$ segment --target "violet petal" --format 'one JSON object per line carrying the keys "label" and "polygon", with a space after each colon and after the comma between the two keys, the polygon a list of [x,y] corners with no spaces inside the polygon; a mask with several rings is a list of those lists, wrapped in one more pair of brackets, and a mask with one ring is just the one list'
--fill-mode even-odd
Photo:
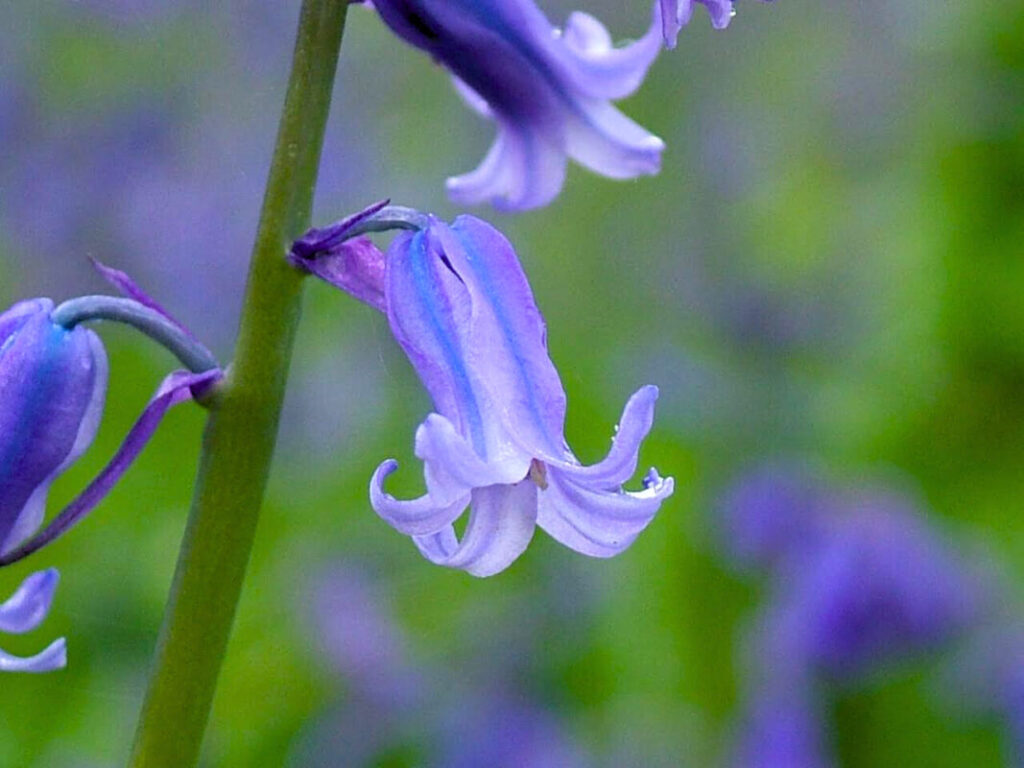
{"label": "violet petal", "polygon": [[636,492],[606,490],[602,485],[591,485],[588,479],[578,480],[565,469],[549,467],[547,476],[548,488],[540,493],[537,523],[550,535],[564,545],[583,554],[596,557],[611,557],[626,549],[653,518],[664,499],[671,495],[674,489],[674,479],[657,477],[643,490]]}

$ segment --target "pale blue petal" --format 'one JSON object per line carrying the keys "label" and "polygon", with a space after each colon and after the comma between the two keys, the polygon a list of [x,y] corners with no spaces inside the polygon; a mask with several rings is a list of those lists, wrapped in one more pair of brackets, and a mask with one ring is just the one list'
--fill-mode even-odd
{"label": "pale blue petal", "polygon": [[547,474],[548,487],[539,494],[537,524],[561,544],[583,554],[598,557],[611,557],[626,549],[653,518],[664,499],[672,494],[675,485],[672,478],[662,479],[652,472],[643,490],[638,492],[609,491],[599,486],[590,486],[571,477],[562,469],[549,466]]}
{"label": "pale blue petal", "polygon": [[505,569],[524,552],[533,536],[537,515],[537,486],[528,479],[512,485],[495,485],[473,490],[470,516],[463,539],[459,542],[452,527],[430,536],[413,538],[423,555],[436,564],[464,570],[478,577],[491,576]]}

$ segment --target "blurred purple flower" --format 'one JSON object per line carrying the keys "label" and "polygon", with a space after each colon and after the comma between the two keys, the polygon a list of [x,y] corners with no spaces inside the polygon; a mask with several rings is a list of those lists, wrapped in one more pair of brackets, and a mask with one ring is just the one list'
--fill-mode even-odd
{"label": "blurred purple flower", "polygon": [[[382,755],[404,754],[405,749],[422,757],[413,764],[452,768],[484,766],[499,768],[582,768],[591,762],[565,730],[563,722],[534,697],[521,693],[524,679],[534,672],[539,656],[533,655],[529,669],[516,663],[508,667],[502,654],[471,632],[458,634],[463,642],[457,662],[445,658],[429,665],[417,661],[407,649],[407,639],[385,594],[366,571],[347,565],[331,569],[318,579],[313,591],[315,623],[326,655],[343,678],[348,694],[344,703],[333,707],[296,743],[291,764],[307,768],[337,765],[342,754],[348,766],[380,765]],[[490,629],[505,636],[520,629],[518,612],[497,615]],[[540,648],[540,636],[530,638]]]}
{"label": "blurred purple flower", "polygon": [[[583,467],[565,444],[564,431],[566,401],[559,377],[547,353],[544,323],[512,246],[499,232],[481,220],[464,215],[451,226],[427,216],[422,229],[397,235],[389,248],[382,271],[373,267],[380,255],[368,248],[335,247],[336,227],[314,231],[293,245],[292,259],[378,309],[382,295],[391,328],[437,406],[416,432],[416,455],[424,461],[427,494],[412,501],[399,501],[384,491],[383,482],[398,466],[392,459],[382,463],[373,475],[370,492],[373,509],[395,528],[411,536],[423,555],[433,562],[484,577],[505,569],[526,549],[537,524],[564,545],[589,556],[611,557],[629,546],[673,490],[673,480],[649,471],[639,492],[625,492],[621,486],[635,473],[640,445],[652,425],[657,389],[648,385],[629,398],[609,455],[595,466]],[[471,505],[465,536],[459,541],[452,524]],[[331,247],[321,258],[315,258],[318,239]],[[340,260],[345,269],[329,270],[331,262]],[[361,279],[345,280],[345,270]],[[336,226],[344,232],[350,219]]]}
{"label": "blurred purple flower", "polygon": [[794,679],[760,685],[746,703],[744,713],[738,727],[737,740],[729,763],[732,768],[824,768],[835,764],[826,741],[827,730],[822,719],[823,706],[812,687]]}
{"label": "blurred purple flower", "polygon": [[641,39],[623,48],[615,48],[606,29],[595,17],[579,12],[571,14],[564,30],[555,29],[532,0],[376,0],[375,7],[386,24],[403,40],[431,55],[455,76],[457,88],[471,108],[497,123],[498,135],[486,157],[474,172],[448,179],[448,191],[457,203],[489,202],[502,209],[521,210],[547,205],[563,186],[568,157],[601,175],[621,179],[659,172],[663,142],[614,108],[610,101],[628,96],[639,86],[661,46],[661,19],[656,5],[653,25]]}
{"label": "blurred purple flower", "polygon": [[558,719],[527,698],[506,694],[478,695],[459,696],[458,704],[447,713],[441,734],[436,765],[446,768],[562,768],[583,768],[591,763],[579,746],[569,739]]}
{"label": "blurred purple flower", "polygon": [[782,641],[781,653],[795,652],[839,680],[864,675],[882,664],[931,650],[965,628],[974,614],[978,596],[967,571],[946,544],[921,518],[909,502],[893,496],[875,495],[848,500],[817,548],[797,555],[782,567],[772,618]]}
{"label": "blurred purple flower", "polygon": [[369,576],[361,570],[351,567],[336,567],[319,579],[313,591],[313,604],[318,635],[326,655],[349,688],[353,696],[382,710],[398,712],[421,700],[424,681],[420,670],[410,662],[403,635],[392,614],[391,607]]}
{"label": "blurred purple flower", "polygon": [[[48,614],[60,575],[55,568],[29,575],[12,596],[0,605],[0,632],[20,634],[34,630]],[[66,667],[66,647],[64,638],[60,638],[36,655],[25,658],[11,655],[0,649],[0,672],[47,672]]]}
{"label": "blurred purple flower", "polygon": [[811,546],[821,527],[824,507],[828,504],[827,488],[809,468],[792,463],[772,462],[745,474],[728,489],[717,504],[717,518],[725,545],[731,558],[744,567],[769,568],[794,548]]}
{"label": "blurred purple flower", "polygon": [[780,470],[778,465],[767,465],[747,475],[734,485],[719,508],[732,556],[745,564],[772,565],[775,584],[749,643],[765,669],[783,663],[797,671],[805,667],[843,680],[861,676],[888,662],[932,649],[966,627],[979,608],[981,595],[975,578],[936,531],[932,530],[910,500],[892,493],[831,490],[807,471]]}

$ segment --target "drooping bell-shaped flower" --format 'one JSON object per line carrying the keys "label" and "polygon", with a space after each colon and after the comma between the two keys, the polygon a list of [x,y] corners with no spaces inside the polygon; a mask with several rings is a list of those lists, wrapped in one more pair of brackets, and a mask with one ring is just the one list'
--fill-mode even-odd
{"label": "drooping bell-shaped flower", "polygon": [[68,329],[52,321],[53,303],[46,298],[20,302],[0,316],[0,554],[6,554],[38,529],[43,520],[48,489],[55,478],[86,450],[95,436],[102,413],[107,385],[107,358],[99,336],[82,325]]}
{"label": "drooping bell-shaped flower", "polygon": [[[35,629],[45,618],[49,611],[59,578],[56,568],[35,573],[26,578],[13,595],[0,605],[0,632],[21,634]],[[66,664],[66,646],[64,638],[60,638],[51,643],[46,649],[31,657],[17,657],[0,650],[0,671],[45,672],[63,668]]]}
{"label": "drooping bell-shaped flower", "polygon": [[466,204],[489,202],[502,209],[524,210],[546,205],[561,191],[569,157],[598,174],[619,180],[658,173],[664,143],[610,104],[634,92],[663,44],[660,10],[655,5],[654,20],[642,38],[624,47],[615,47],[607,30],[596,18],[584,13],[571,14],[564,29],[554,28],[533,0],[374,0],[381,19],[402,39],[429,54],[455,76],[457,89],[473,109],[497,123],[497,138],[483,161],[473,172],[448,179],[448,191],[455,201]]}
{"label": "drooping bell-shaped flower", "polygon": [[[47,545],[75,524],[101,501],[148,442],[168,408],[201,392],[223,375],[210,354],[123,273],[97,265],[103,275],[131,297],[124,299],[101,296],[80,297],[56,307],[48,298],[20,302],[0,315],[0,566],[11,564]],[[177,353],[196,372],[176,371],[166,378],[108,465],[69,505],[42,530],[49,487],[93,442],[102,415],[108,375],[106,354],[99,337],[82,323],[102,318],[131,324]],[[46,614],[57,582],[56,571],[45,571],[30,577],[9,601],[0,606],[0,631],[21,632],[35,627]],[[0,653],[0,670],[44,671],[64,666],[63,639],[38,656],[23,661]]]}
{"label": "drooping bell-shaped flower", "polygon": [[[609,454],[598,464],[583,467],[567,446],[564,436],[566,399],[558,374],[547,352],[544,322],[513,248],[497,230],[477,218],[462,215],[451,226],[433,217],[423,217],[422,227],[396,235],[383,260],[383,286],[364,281],[382,257],[363,240],[353,240],[319,253],[314,240],[331,241],[329,229],[297,242],[291,259],[375,307],[382,303],[393,332],[431,396],[436,408],[416,430],[415,454],[424,461],[427,494],[412,501],[399,501],[384,491],[384,480],[398,465],[392,460],[381,463],[371,480],[371,502],[376,512],[394,527],[411,536],[423,554],[433,562],[485,577],[503,570],[524,551],[537,524],[567,547],[591,556],[610,557],[629,546],[673,490],[673,481],[651,470],[637,493],[621,489],[636,471],[639,447],[652,424],[657,388],[643,386],[627,403]],[[465,533],[460,541],[452,525],[468,506],[471,510]],[[362,280],[344,279],[344,275],[361,275]]]}
{"label": "drooping bell-shaped flower", "polygon": [[[56,308],[48,298],[20,302],[0,316],[0,566],[17,561],[58,537],[101,501],[148,442],[169,406],[189,399],[223,375],[209,352],[123,273],[97,264],[102,275],[130,297],[123,299],[95,295],[73,299]],[[86,450],[95,436],[102,413],[107,381],[107,359],[100,338],[82,324],[89,320],[112,320],[132,325],[179,354],[196,372],[176,371],[166,378],[112,460],[78,497],[40,533],[36,534],[44,518],[47,491],[53,480]]]}

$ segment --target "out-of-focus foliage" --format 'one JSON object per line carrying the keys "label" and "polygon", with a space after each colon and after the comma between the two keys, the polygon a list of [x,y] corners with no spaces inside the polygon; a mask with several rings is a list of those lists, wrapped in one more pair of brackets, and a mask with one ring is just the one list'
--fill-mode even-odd
{"label": "out-of-focus foliage", "polygon": [[[1019,4],[745,2],[727,31],[714,32],[699,8],[675,50],[662,56],[626,111],[669,143],[660,177],[616,184],[575,169],[554,205],[518,218],[477,209],[515,242],[548,323],[549,344],[569,395],[568,438],[585,462],[603,454],[613,416],[628,393],[647,382],[661,386],[658,417],[642,459],[676,476],[677,493],[631,549],[613,561],[589,561],[539,537],[513,569],[486,581],[432,567],[370,511],[365,491],[372,467],[388,455],[414,467],[410,434],[430,405],[378,315],[319,286],[310,285],[274,477],[213,716],[204,759],[211,766],[295,765],[331,716],[359,733],[358,679],[331,658],[311,611],[320,575],[341,563],[361,562],[394,613],[410,657],[482,723],[495,711],[527,732],[557,728],[559,743],[597,766],[706,766],[727,758],[743,734],[744,640],[770,589],[731,564],[712,510],[724,487],[753,462],[782,455],[810,458],[843,482],[914,489],[930,522],[969,560],[998,572],[1007,613],[1015,616],[1024,559],[1024,8]],[[6,8],[0,40],[0,302],[103,290],[85,255],[127,270],[222,352],[228,351],[284,83],[298,2],[171,3],[49,0]],[[203,416],[198,408],[176,411],[123,482],[87,522],[36,558],[0,573],[0,594],[8,594],[30,570],[58,565],[63,579],[44,637],[68,634],[69,668],[47,676],[4,676],[0,710],[0,765],[52,768],[119,765],[127,753],[187,510]],[[383,197],[452,217],[442,179],[475,163],[490,141],[491,128],[464,109],[441,71],[391,37],[369,10],[352,7],[316,205],[321,224]],[[842,766],[1000,765],[1009,753],[998,706],[953,707],[936,658],[794,705],[827,726]],[[112,371],[109,406],[94,449],[53,488],[52,508],[71,497],[110,456],[169,362],[122,329],[106,328]],[[415,719],[376,758],[381,765],[416,765],[444,753],[454,715]],[[623,35],[639,33],[647,19],[644,3],[553,0],[540,4],[556,18],[583,6]],[[28,652],[40,642],[36,634],[4,641],[11,652]]]}

